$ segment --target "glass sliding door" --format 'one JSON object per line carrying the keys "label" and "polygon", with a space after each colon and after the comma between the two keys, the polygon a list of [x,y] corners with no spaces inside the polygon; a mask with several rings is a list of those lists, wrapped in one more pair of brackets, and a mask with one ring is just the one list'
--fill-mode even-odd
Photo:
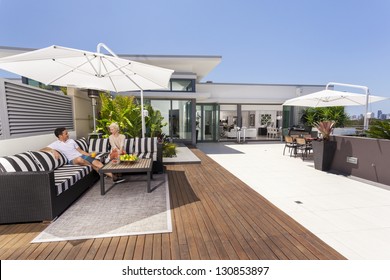
{"label": "glass sliding door", "polygon": [[168,124],[162,128],[162,133],[170,137],[174,140],[181,140],[178,142],[184,141],[186,142],[191,140],[192,133],[191,118],[192,113],[191,108],[191,100],[150,100],[150,103],[153,108],[160,111],[163,118],[163,122]]}
{"label": "glass sliding door", "polygon": [[236,139],[235,128],[238,124],[238,112],[237,105],[233,104],[221,104],[223,105],[219,105],[219,139],[223,140],[224,138],[225,140],[232,139]]}
{"label": "glass sliding door", "polygon": [[182,140],[191,141],[192,128],[191,125],[191,100],[172,100],[171,108],[169,112],[170,120],[170,126],[171,130],[170,134],[173,139],[180,139]]}
{"label": "glass sliding door", "polygon": [[218,138],[217,134],[218,128],[217,116],[218,114],[217,109],[217,105],[213,104],[204,104],[198,105],[196,107],[197,141],[216,141]]}

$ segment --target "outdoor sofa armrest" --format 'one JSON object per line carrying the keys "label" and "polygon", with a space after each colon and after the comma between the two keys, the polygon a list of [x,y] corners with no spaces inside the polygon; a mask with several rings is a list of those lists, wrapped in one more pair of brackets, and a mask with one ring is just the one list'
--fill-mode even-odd
{"label": "outdoor sofa armrest", "polygon": [[0,224],[7,223],[29,222],[34,221],[51,220],[53,217],[52,208],[51,204],[56,195],[54,180],[54,172],[52,171],[15,172],[8,172],[0,173]]}

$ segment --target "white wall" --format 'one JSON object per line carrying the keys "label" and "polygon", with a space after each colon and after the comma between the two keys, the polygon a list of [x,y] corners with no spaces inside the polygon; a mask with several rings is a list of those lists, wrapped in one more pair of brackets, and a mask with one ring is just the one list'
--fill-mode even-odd
{"label": "white wall", "polygon": [[[12,155],[18,153],[28,151],[32,151],[39,150],[45,147],[57,139],[55,136],[53,130],[53,133],[44,135],[25,137],[10,139],[4,140],[0,140],[0,156]],[[76,139],[76,135],[75,131],[69,131],[70,138]]]}
{"label": "white wall", "polygon": [[93,131],[93,117],[92,104],[91,100],[88,96],[87,90],[82,90],[74,88],[68,88],[68,95],[73,97],[73,109],[74,119],[75,131],[77,138],[86,137]]}
{"label": "white wall", "polygon": [[281,104],[288,99],[296,97],[299,95],[304,95],[324,89],[325,85],[321,85],[317,86],[313,85],[271,85],[249,84],[229,84],[207,83],[196,84],[197,90],[197,94],[209,94],[208,98],[200,100],[197,100],[197,102],[207,103],[211,102],[224,103],[249,104],[257,103],[260,104]]}

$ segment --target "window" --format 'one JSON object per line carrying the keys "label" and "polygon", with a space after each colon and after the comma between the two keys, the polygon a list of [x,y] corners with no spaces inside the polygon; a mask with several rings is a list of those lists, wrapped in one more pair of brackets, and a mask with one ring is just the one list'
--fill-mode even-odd
{"label": "window", "polygon": [[195,92],[195,80],[191,79],[171,79],[170,83],[171,85],[171,91],[176,91],[191,92]]}

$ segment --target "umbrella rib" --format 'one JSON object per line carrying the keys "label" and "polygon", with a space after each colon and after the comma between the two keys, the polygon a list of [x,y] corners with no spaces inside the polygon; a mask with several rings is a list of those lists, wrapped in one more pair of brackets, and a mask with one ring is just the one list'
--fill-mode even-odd
{"label": "umbrella rib", "polygon": [[[92,68],[95,72],[96,76],[100,77],[100,73],[98,73],[98,72],[94,66],[93,65],[91,61],[91,59],[89,59],[89,57],[85,54],[84,54],[86,59]],[[97,57],[98,56],[94,55],[93,59],[96,59]]]}
{"label": "umbrella rib", "polygon": [[[112,85],[116,93],[117,91],[118,93],[118,90],[115,85],[115,84],[112,79],[111,76],[108,75],[108,78]],[[107,74],[107,68],[103,60],[101,60],[101,64],[102,64]]]}
{"label": "umbrella rib", "polygon": [[102,76],[108,76],[112,73],[119,70],[120,71],[124,74],[125,73],[120,70],[126,67],[130,64],[132,63],[129,63],[120,67],[117,67],[114,63],[115,68],[116,66],[117,68],[111,71],[107,72],[108,71],[106,67],[105,66],[106,73]]}
{"label": "umbrella rib", "polygon": [[[113,66],[117,68],[119,71],[133,83],[141,90],[143,90],[143,88],[138,85],[133,79],[130,78],[132,77],[127,76],[129,75],[125,73],[121,68],[122,67],[118,67],[113,61],[109,60],[110,63],[114,65]],[[135,76],[136,74],[136,73],[132,71],[134,74]]]}
{"label": "umbrella rib", "polygon": [[[138,85],[134,80],[119,67],[112,61],[110,60],[109,62],[111,63],[123,74],[140,89],[144,89]],[[162,88],[166,88],[165,86],[161,85],[158,83],[148,78],[144,77],[143,78],[153,83],[158,85]],[[128,70],[133,72],[135,76],[136,75],[138,74],[133,71],[129,69]]]}
{"label": "umbrella rib", "polygon": [[83,66],[87,63],[89,62],[91,65],[91,63],[88,59],[87,61],[82,63],[76,67],[71,66],[61,61],[55,60],[57,59],[52,59],[53,61],[68,67],[71,68],[70,70],[63,74],[57,77],[47,84],[49,85],[60,79],[70,73],[76,71],[74,70],[79,70],[81,72],[85,73],[89,75],[90,73],[86,71],[79,69],[79,68]]}

